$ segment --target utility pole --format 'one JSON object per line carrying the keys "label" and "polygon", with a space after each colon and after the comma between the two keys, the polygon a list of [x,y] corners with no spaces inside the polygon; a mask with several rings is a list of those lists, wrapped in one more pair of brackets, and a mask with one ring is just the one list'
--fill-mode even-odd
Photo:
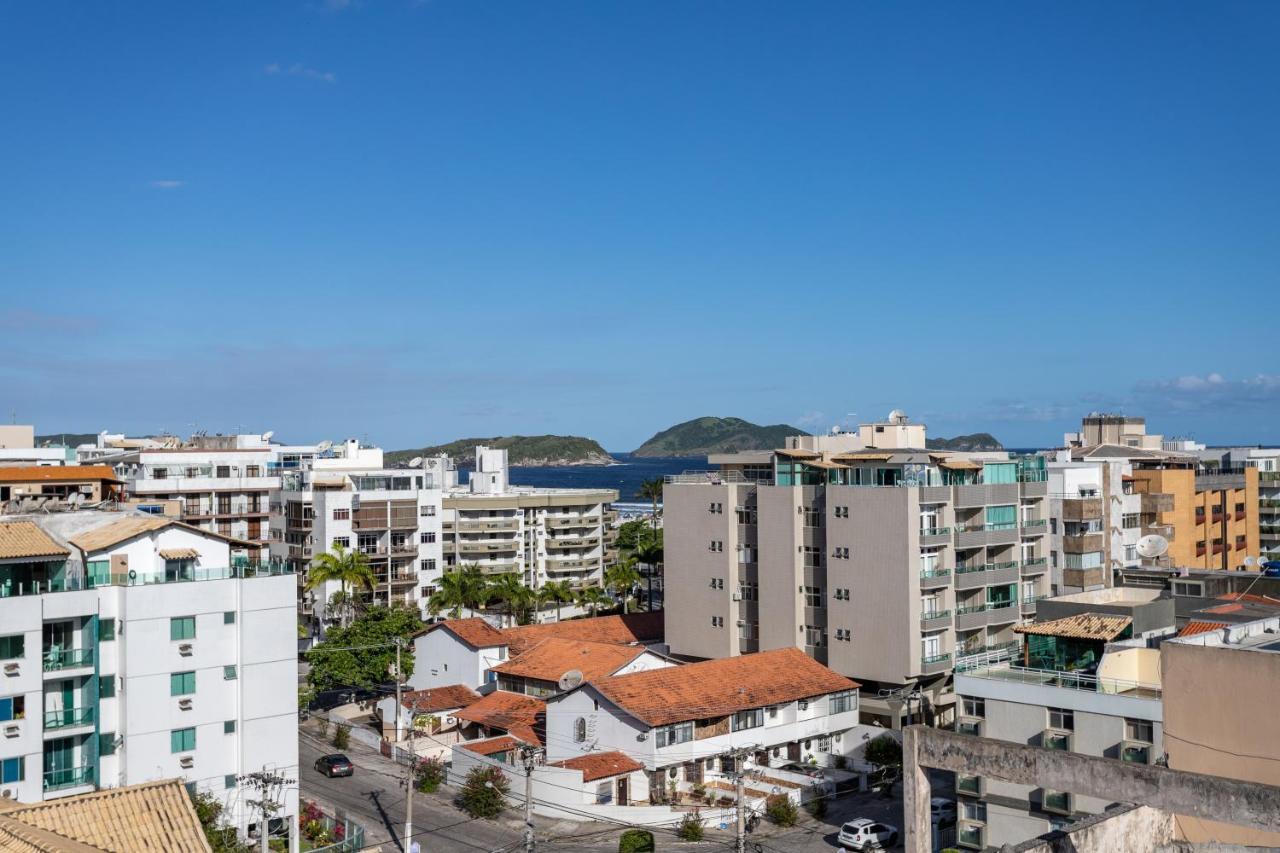
{"label": "utility pole", "polygon": [[521,749],[521,754],[525,771],[525,820],[524,843],[525,853],[535,853],[535,842],[532,809],[532,772],[535,765],[536,749],[526,746]]}
{"label": "utility pole", "polygon": [[398,742],[400,738],[401,726],[401,700],[402,696],[401,667],[401,640],[397,637],[395,641],[396,653],[395,671],[394,675],[395,681],[395,710],[394,725],[395,729],[393,741]]}
{"label": "utility pole", "polygon": [[286,778],[276,773],[270,772],[265,770],[240,777],[240,782],[255,790],[260,792],[260,799],[246,799],[246,804],[258,808],[261,813],[261,820],[259,824],[259,848],[262,853],[269,853],[269,827],[271,815],[280,809],[279,799],[286,785],[297,785],[297,780]]}
{"label": "utility pole", "polygon": [[745,755],[741,754],[735,764],[735,792],[736,814],[735,849],[736,853],[745,853],[745,799],[743,766],[739,763],[745,760]]}
{"label": "utility pole", "polygon": [[405,784],[406,790],[406,811],[404,835],[404,841],[402,847],[403,853],[409,853],[413,835],[413,805],[415,786],[416,751],[414,747],[415,721],[417,705],[416,701],[409,715],[409,758],[407,776]]}

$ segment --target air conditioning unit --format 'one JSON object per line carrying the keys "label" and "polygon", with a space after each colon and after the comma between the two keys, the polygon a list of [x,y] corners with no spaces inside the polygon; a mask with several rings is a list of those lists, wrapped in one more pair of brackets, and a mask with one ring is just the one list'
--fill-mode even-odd
{"label": "air conditioning unit", "polygon": [[741,592],[732,592],[731,595],[731,601],[741,601]]}
{"label": "air conditioning unit", "polygon": [[0,789],[0,797],[7,799],[16,799],[17,794],[17,790],[13,788]]}
{"label": "air conditioning unit", "polygon": [[1119,756],[1123,761],[1142,764],[1151,764],[1154,757],[1154,749],[1152,744],[1140,741],[1123,740],[1120,745]]}
{"label": "air conditioning unit", "polygon": [[9,662],[4,665],[4,671],[6,675],[18,675],[20,668],[19,662],[14,662]]}
{"label": "air conditioning unit", "polygon": [[178,701],[178,706],[182,711],[191,710],[193,706],[193,700],[190,698],[183,698]]}
{"label": "air conditioning unit", "polygon": [[3,732],[5,737],[10,738],[18,737],[21,733],[20,726],[16,723],[12,723],[5,725]]}
{"label": "air conditioning unit", "polygon": [[180,768],[189,769],[194,766],[194,757],[188,755],[182,757],[179,761]]}
{"label": "air conditioning unit", "polygon": [[181,643],[178,648],[179,654],[185,656],[190,656],[193,652],[193,644],[189,643]]}
{"label": "air conditioning unit", "polygon": [[736,622],[737,626],[743,626],[746,624],[746,620],[742,619],[737,619]]}
{"label": "air conditioning unit", "polygon": [[1046,729],[1042,732],[1041,741],[1041,746],[1045,748],[1066,751],[1073,751],[1073,735],[1071,732],[1054,729]]}

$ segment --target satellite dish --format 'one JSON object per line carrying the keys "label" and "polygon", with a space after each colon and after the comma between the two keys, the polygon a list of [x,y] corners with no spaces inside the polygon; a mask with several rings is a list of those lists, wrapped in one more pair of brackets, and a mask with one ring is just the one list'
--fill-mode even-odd
{"label": "satellite dish", "polygon": [[423,461],[423,458],[419,456],[411,459],[408,463],[408,467],[413,468],[417,468],[421,466]]}
{"label": "satellite dish", "polygon": [[1143,536],[1137,541],[1136,549],[1139,555],[1145,558],[1157,558],[1163,556],[1167,553],[1169,545],[1168,541],[1165,537],[1158,535],[1153,534]]}
{"label": "satellite dish", "polygon": [[322,452],[330,450],[333,446],[333,442],[329,440],[323,440],[315,447],[318,451]]}
{"label": "satellite dish", "polygon": [[584,678],[583,673],[579,670],[574,669],[566,672],[559,678],[558,685],[561,690],[566,691],[572,690],[581,685]]}
{"label": "satellite dish", "polygon": [[1247,567],[1252,567],[1258,562],[1258,558],[1249,556],[1244,559],[1243,563]]}
{"label": "satellite dish", "polygon": [[274,430],[269,430],[263,433],[262,437],[264,441],[269,441],[275,435]]}

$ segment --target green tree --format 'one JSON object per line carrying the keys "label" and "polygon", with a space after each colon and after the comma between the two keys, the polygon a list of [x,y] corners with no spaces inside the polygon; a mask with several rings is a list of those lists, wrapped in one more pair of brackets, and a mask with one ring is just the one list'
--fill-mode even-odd
{"label": "green tree", "polygon": [[350,741],[350,726],[343,725],[339,725],[335,728],[332,743],[335,748],[339,750],[345,750],[349,747]]}
{"label": "green tree", "polygon": [[448,610],[451,618],[458,618],[463,608],[477,610],[487,602],[489,582],[477,565],[463,565],[458,570],[445,572],[440,578],[439,587],[428,601],[428,607],[433,615],[437,615],[443,610]]}
{"label": "green tree", "polygon": [[779,826],[786,827],[796,826],[799,816],[799,811],[795,803],[785,794],[773,794],[766,799],[766,814],[770,821]]}
{"label": "green tree", "polygon": [[652,537],[640,543],[634,554],[635,559],[640,563],[649,567],[647,575],[648,579],[647,604],[648,609],[652,611],[653,593],[653,579],[658,573],[663,560],[663,548],[660,537]]}
{"label": "green tree", "polygon": [[362,588],[371,591],[376,583],[376,575],[362,552],[348,550],[339,545],[335,545],[332,551],[316,556],[308,572],[306,587],[309,591],[326,582],[338,581],[341,585],[340,591],[344,594],[339,618],[343,628],[350,624],[352,613],[351,598],[347,596],[349,586],[353,590]]}
{"label": "green tree", "polygon": [[310,666],[307,678],[309,686],[316,691],[357,688],[370,689],[391,679],[396,655],[394,643],[398,640],[403,642],[400,679],[407,679],[413,672],[413,647],[410,638],[424,627],[416,609],[404,606],[387,607],[377,606],[371,608],[346,628],[331,628],[323,640],[305,654]]}
{"label": "green tree", "polygon": [[519,624],[528,621],[528,615],[536,604],[536,594],[525,585],[516,573],[505,573],[495,577],[489,587],[490,600],[498,601],[512,619],[512,624]]}
{"label": "green tree", "polygon": [[468,774],[458,798],[458,805],[473,818],[494,818],[502,812],[506,805],[505,796],[509,788],[507,777],[499,768],[492,766],[475,766]]}
{"label": "green tree", "polygon": [[253,853],[255,847],[239,842],[236,829],[223,820],[224,806],[218,799],[207,793],[189,791],[189,796],[206,838],[213,853]]}
{"label": "green tree", "polygon": [[640,582],[641,578],[635,567],[635,560],[633,558],[606,569],[604,577],[605,586],[613,592],[615,596],[619,595],[622,597],[623,613],[627,613],[627,599],[634,587]]}
{"label": "green tree", "polygon": [[592,615],[595,616],[599,607],[603,605],[608,605],[612,603],[611,597],[599,586],[588,586],[577,592],[575,599],[578,604],[589,609]]}
{"label": "green tree", "polygon": [[640,829],[628,829],[622,833],[619,842],[618,853],[655,853],[655,841],[653,832]]}
{"label": "green tree", "polygon": [[864,760],[878,768],[873,775],[874,781],[882,786],[882,792],[887,796],[891,796],[894,784],[901,775],[902,759],[902,748],[900,743],[889,734],[883,734],[868,743],[864,751]]}
{"label": "green tree", "polygon": [[656,531],[658,524],[658,504],[662,501],[664,481],[661,477],[642,481],[637,497],[652,501],[651,527]]}
{"label": "green tree", "polygon": [[[651,539],[655,535],[655,531],[643,519],[633,519],[622,524],[619,528],[616,544],[620,551],[627,552],[636,550],[641,542]],[[660,534],[661,530],[656,532]]]}
{"label": "green tree", "polygon": [[561,606],[574,600],[574,592],[571,585],[566,581],[550,581],[542,585],[539,591],[540,597],[545,601],[553,601],[556,606],[556,618],[558,622],[561,617]]}
{"label": "green tree", "polygon": [[693,810],[685,813],[677,829],[678,836],[683,840],[691,842],[703,841],[704,829],[698,808]]}

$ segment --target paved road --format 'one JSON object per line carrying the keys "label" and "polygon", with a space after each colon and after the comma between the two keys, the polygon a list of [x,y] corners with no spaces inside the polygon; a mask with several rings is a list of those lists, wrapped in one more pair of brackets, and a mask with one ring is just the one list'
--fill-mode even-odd
{"label": "paved road", "polygon": [[[353,742],[345,752],[357,768],[351,778],[329,779],[312,768],[317,757],[335,750],[318,738],[308,726],[300,730],[300,786],[303,799],[316,799],[330,814],[336,808],[365,827],[367,846],[381,845],[382,851],[399,851],[404,819],[403,769],[369,747]],[[514,809],[498,821],[472,820],[450,803],[455,791],[446,788],[434,795],[414,794],[414,833],[424,853],[468,853],[519,850],[522,840],[522,822]],[[877,794],[851,794],[832,800],[825,818],[819,821],[805,814],[797,827],[782,829],[762,821],[746,841],[751,853],[837,853],[836,837],[841,823],[863,816],[903,827],[901,794],[891,799]],[[584,851],[616,851],[621,827],[604,823],[561,821],[535,817],[539,853],[580,853]],[[732,833],[709,831],[704,843],[686,844],[669,835],[660,835],[661,849],[687,851],[733,849]]]}

